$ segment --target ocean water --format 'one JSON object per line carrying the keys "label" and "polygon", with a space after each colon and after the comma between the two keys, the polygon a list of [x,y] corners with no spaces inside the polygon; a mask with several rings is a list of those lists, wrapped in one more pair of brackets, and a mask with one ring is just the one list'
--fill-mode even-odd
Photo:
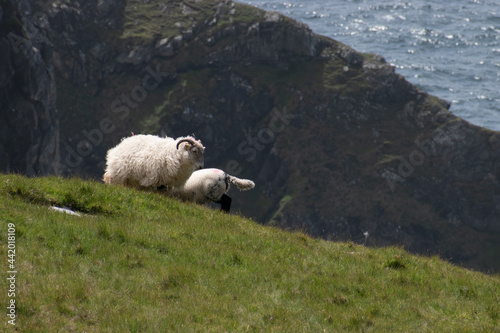
{"label": "ocean water", "polygon": [[450,110],[456,115],[474,124],[487,128],[500,131],[500,0],[480,0],[426,1],[418,0],[405,2],[382,0],[292,0],[285,1],[268,0],[243,0],[243,2],[263,9],[276,11],[305,23],[316,33],[331,37],[352,47],[360,52],[380,54],[411,82],[431,94],[452,102]]}

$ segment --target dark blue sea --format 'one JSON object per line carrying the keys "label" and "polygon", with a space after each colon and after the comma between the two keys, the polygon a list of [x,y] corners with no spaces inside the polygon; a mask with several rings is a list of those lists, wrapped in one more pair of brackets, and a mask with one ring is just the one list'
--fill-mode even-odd
{"label": "dark blue sea", "polygon": [[420,0],[404,2],[396,1],[352,0],[290,0],[285,2],[273,0],[242,0],[244,2],[266,10],[276,11],[307,24],[314,32],[331,37],[352,47],[360,52],[380,54],[411,82],[431,94],[452,102],[451,111],[458,116],[474,124],[487,128],[500,131],[500,0],[472,0],[424,1]]}

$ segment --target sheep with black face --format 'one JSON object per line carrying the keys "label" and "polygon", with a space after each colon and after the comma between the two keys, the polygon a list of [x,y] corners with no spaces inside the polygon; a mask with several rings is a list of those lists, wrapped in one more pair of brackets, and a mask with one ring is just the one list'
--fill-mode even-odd
{"label": "sheep with black face", "polygon": [[226,193],[229,189],[231,183],[241,190],[249,190],[255,188],[255,183],[251,180],[234,177],[219,169],[202,169],[194,172],[183,185],[171,188],[170,193],[176,197],[186,201],[195,202],[201,204],[213,202],[221,204],[221,211],[229,212],[232,200]]}

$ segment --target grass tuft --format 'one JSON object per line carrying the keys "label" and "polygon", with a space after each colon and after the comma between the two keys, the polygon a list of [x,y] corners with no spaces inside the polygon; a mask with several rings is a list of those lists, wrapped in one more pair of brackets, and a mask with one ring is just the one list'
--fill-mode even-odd
{"label": "grass tuft", "polygon": [[406,265],[403,260],[402,256],[398,255],[397,254],[394,258],[387,260],[385,264],[385,267],[393,269],[405,269],[406,267]]}

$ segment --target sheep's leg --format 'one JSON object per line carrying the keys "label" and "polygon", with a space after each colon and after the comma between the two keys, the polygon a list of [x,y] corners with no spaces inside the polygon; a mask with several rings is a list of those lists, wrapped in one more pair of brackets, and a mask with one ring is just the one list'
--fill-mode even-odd
{"label": "sheep's leg", "polygon": [[220,199],[215,203],[220,203],[221,205],[221,211],[223,211],[227,213],[229,213],[232,200],[228,195],[224,194],[223,194]]}

